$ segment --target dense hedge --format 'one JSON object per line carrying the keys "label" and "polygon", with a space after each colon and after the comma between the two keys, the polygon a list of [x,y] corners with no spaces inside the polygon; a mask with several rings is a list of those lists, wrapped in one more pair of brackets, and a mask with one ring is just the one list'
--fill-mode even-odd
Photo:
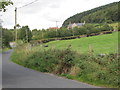
{"label": "dense hedge", "polygon": [[84,35],[79,35],[66,37],[56,38],[51,38],[39,40],[33,40],[29,42],[34,46],[35,45],[43,44],[41,43],[46,43],[51,41],[60,40],[67,40],[79,38],[86,37],[95,36],[103,34],[109,34],[113,32],[114,31],[104,31],[102,32],[92,33]]}

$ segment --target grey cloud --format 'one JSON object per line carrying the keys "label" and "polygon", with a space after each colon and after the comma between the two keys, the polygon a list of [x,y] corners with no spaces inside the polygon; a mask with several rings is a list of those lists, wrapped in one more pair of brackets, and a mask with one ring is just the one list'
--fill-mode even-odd
{"label": "grey cloud", "polygon": [[56,3],[52,3],[48,5],[48,7],[53,8],[59,8],[61,6]]}
{"label": "grey cloud", "polygon": [[51,9],[58,8],[59,8],[61,4],[63,1],[64,0],[40,0],[30,5],[19,9],[18,7],[18,9],[21,13],[28,14],[30,14],[39,13],[47,8],[53,8]]}

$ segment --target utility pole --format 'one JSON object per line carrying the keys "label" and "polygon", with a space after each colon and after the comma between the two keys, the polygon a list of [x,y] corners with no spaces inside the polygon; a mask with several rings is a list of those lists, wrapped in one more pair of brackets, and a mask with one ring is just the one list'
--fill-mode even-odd
{"label": "utility pole", "polygon": [[60,21],[56,21],[56,38],[57,36],[57,31],[58,25],[57,27],[57,22],[58,22]]}
{"label": "utility pole", "polygon": [[17,41],[17,7],[15,7],[15,28],[14,26],[15,32],[15,41]]}
{"label": "utility pole", "polygon": [[26,41],[28,44],[28,33],[26,28]]}
{"label": "utility pole", "polygon": [[[29,3],[17,8],[16,6],[15,9],[15,27],[14,25],[15,33],[15,41],[17,41],[17,9],[19,9],[27,6],[36,2],[37,1],[39,0],[35,0],[35,1]],[[27,37],[29,36],[25,37],[28,39]],[[27,31],[26,32],[27,34]]]}

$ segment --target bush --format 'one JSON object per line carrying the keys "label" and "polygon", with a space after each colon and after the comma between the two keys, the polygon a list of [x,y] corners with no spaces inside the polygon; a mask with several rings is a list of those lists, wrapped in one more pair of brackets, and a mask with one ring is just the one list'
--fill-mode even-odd
{"label": "bush", "polygon": [[[100,84],[101,85],[107,85],[115,87],[117,87],[120,82],[118,79],[119,75],[118,61],[118,57],[117,54],[110,54],[102,56],[98,55],[90,54],[79,54],[74,51],[73,52],[70,48],[70,46],[67,48],[63,50],[55,49],[44,49],[39,47],[29,48],[31,46],[28,44],[24,45],[21,45],[16,48],[12,55],[11,59],[15,62],[26,67],[30,68],[43,72],[48,72],[60,75],[63,75],[67,77],[72,79],[72,76],[71,76],[73,73],[73,77],[77,78],[78,80],[81,78],[85,80],[87,82],[96,82]],[[71,71],[72,70],[76,70],[75,72]],[[77,71],[77,74],[76,72]]]}
{"label": "bush", "polygon": [[[64,50],[48,49],[50,50],[42,50],[42,48],[39,52],[38,50],[33,53],[33,51],[32,50],[27,52],[26,48],[22,47],[24,46],[19,46],[18,49],[22,48],[21,47],[25,49],[21,51],[19,51],[15,50],[12,56],[17,60],[14,62],[18,62],[20,64],[24,65],[26,67],[31,68],[44,72],[52,72],[57,74],[68,73],[73,65],[74,65],[75,53],[76,52],[72,51],[68,48]],[[22,58],[25,60],[22,62],[21,63],[22,59]],[[32,53],[33,54],[28,54],[28,53]],[[22,57],[21,59],[21,55],[23,55]],[[27,57],[27,58],[23,58],[25,57]],[[19,55],[16,55],[17,54]],[[17,58],[19,59],[16,59]]]}
{"label": "bush", "polygon": [[113,55],[106,55],[103,57],[97,56],[81,55],[79,60],[78,65],[79,66],[81,71],[79,72],[78,76],[81,77],[87,78],[85,79],[92,82],[97,82],[95,81],[99,82],[98,81],[108,85],[117,86],[118,86],[118,83],[120,83],[118,79],[119,75],[118,62],[118,57],[117,59],[116,54],[111,54]]}

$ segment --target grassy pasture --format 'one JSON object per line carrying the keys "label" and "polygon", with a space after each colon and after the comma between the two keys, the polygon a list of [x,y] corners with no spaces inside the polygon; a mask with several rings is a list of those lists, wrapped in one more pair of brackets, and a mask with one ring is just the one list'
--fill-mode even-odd
{"label": "grassy pasture", "polygon": [[70,44],[73,51],[74,50],[80,53],[87,53],[87,52],[92,50],[94,53],[99,54],[104,54],[115,53],[117,49],[118,45],[118,33],[120,34],[120,32],[114,32],[115,33],[102,35],[90,37],[86,37],[78,39],[67,40],[55,41],[54,41],[44,44],[49,46],[47,47],[50,48],[63,49],[69,46]]}

